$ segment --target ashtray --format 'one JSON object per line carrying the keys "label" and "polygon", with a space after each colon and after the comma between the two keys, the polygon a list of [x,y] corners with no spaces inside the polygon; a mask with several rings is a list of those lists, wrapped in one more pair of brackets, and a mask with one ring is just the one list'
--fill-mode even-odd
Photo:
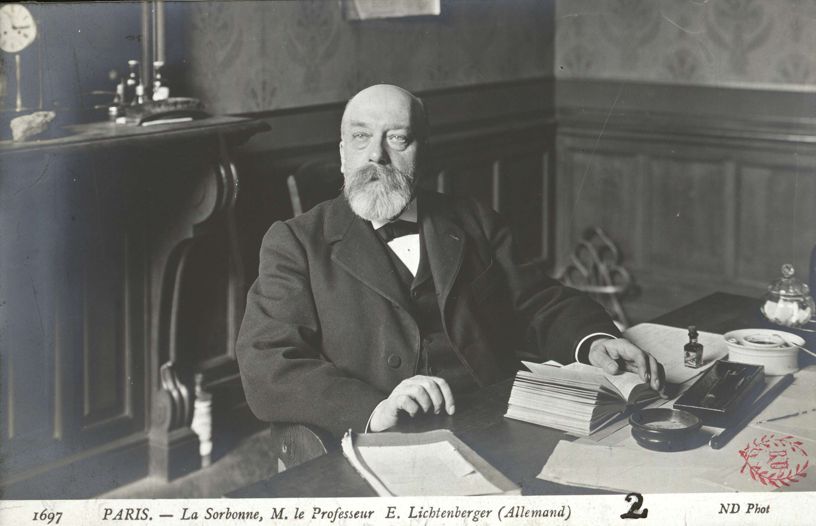
{"label": "ashtray", "polygon": [[729,361],[764,366],[764,374],[772,376],[787,374],[798,371],[798,350],[805,344],[805,340],[794,334],[777,330],[761,329],[743,329],[725,333],[724,337],[729,349]]}
{"label": "ashtray", "polygon": [[702,425],[701,420],[696,416],[686,411],[676,409],[660,408],[648,408],[636,412],[630,416],[629,420],[632,427],[631,432],[638,444],[648,449],[660,451],[678,451],[698,446],[698,432]]}

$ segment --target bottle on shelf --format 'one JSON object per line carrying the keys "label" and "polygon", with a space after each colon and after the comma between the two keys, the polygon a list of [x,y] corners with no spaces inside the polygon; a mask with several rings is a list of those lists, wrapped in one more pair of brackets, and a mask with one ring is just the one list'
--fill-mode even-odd
{"label": "bottle on shelf", "polygon": [[169,88],[163,84],[162,69],[164,65],[164,61],[153,61],[153,84],[152,101],[161,101],[169,98]]}
{"label": "bottle on shelf", "polygon": [[108,108],[108,113],[110,121],[114,121],[123,114],[125,91],[125,79],[122,77],[116,85],[114,98],[111,104]]}
{"label": "bottle on shelf", "polygon": [[140,85],[139,72],[139,61],[135,60],[129,60],[128,63],[129,73],[125,85],[125,91],[124,98],[122,102],[125,105],[135,105],[137,98],[136,88]]}
{"label": "bottle on shelf", "polygon": [[145,102],[145,91],[144,86],[141,82],[136,86],[135,93],[134,105],[143,105]]}

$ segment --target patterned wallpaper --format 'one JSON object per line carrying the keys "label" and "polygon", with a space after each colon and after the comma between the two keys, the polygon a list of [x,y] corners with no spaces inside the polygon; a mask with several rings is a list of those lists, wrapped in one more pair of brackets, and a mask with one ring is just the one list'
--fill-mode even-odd
{"label": "patterned wallpaper", "polygon": [[249,112],[341,101],[367,85],[380,82],[396,83],[414,91],[552,75],[552,2],[539,0],[452,0],[442,1],[442,16],[385,20],[348,21],[343,18],[338,0],[298,0],[269,2],[185,2],[172,4],[173,9],[185,11],[171,15],[184,21],[183,33],[187,64],[187,83],[192,94],[201,98],[212,111],[230,113]]}
{"label": "patterned wallpaper", "polygon": [[556,0],[555,76],[566,79],[622,79],[705,85],[766,85],[786,89],[816,89],[816,0]]}

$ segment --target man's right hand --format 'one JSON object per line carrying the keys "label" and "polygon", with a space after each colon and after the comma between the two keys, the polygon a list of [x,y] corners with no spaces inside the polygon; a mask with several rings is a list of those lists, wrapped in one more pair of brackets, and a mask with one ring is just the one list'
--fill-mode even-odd
{"label": "man's right hand", "polygon": [[384,431],[397,424],[399,411],[404,411],[412,417],[421,412],[427,413],[431,411],[438,414],[444,409],[448,415],[453,415],[455,411],[454,398],[450,388],[444,379],[437,377],[417,375],[403,381],[394,388],[389,397],[377,406],[372,414],[369,424],[369,430],[373,432]]}

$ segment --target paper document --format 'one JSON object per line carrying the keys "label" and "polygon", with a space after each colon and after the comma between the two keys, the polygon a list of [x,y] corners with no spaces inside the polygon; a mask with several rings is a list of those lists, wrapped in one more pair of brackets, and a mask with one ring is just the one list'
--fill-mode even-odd
{"label": "paper document", "polygon": [[803,437],[816,440],[816,388],[816,368],[807,368],[794,373],[795,381],[788,387],[765,409],[755,418],[753,425],[758,428],[769,431]]}
{"label": "paper document", "polygon": [[695,369],[686,367],[684,363],[684,345],[689,342],[688,330],[651,323],[641,323],[626,330],[622,335],[627,339],[653,356],[664,366],[667,382],[675,384],[682,383],[702,373],[716,361],[727,356],[728,348],[722,335],[699,331],[698,342],[703,345],[703,367]]}
{"label": "paper document", "polygon": [[390,433],[362,435],[347,434],[341,442],[343,453],[352,465],[380,496],[431,496],[444,495],[457,496],[517,493],[519,488],[508,480],[451,433],[442,429],[432,432],[413,434]]}
{"label": "paper document", "polygon": [[[816,378],[816,369],[806,369],[795,373],[795,381],[722,449],[714,451],[706,443],[694,449],[676,452],[658,452],[641,447],[631,435],[631,427],[622,428],[604,437],[598,444],[584,438],[574,442],[560,441],[537,478],[568,485],[618,491],[636,491],[644,493],[734,491],[816,491],[816,479],[809,471],[788,486],[780,484],[778,488],[770,483],[763,484],[752,478],[747,467],[748,461],[739,452],[760,441],[783,437],[790,443],[799,440],[801,449],[812,455],[816,448],[816,415],[799,412],[816,406],[816,392],[812,389]],[[760,461],[772,454],[784,459],[789,453],[786,446],[760,450],[750,462],[759,462],[762,469],[775,468],[774,463],[767,466]],[[701,433],[715,434],[722,429],[704,427]],[[787,415],[793,416],[771,421],[767,419]],[[802,466],[791,464],[791,471]]]}
{"label": "paper document", "polygon": [[[626,492],[635,491],[647,493],[734,491],[770,491],[778,489],[771,485],[763,485],[752,479],[744,469],[745,461],[738,452],[753,440],[764,436],[760,430],[749,426],[722,449],[714,450],[705,445],[693,450],[676,452],[661,452],[648,450],[637,445],[631,437],[615,447],[583,442],[560,441],[537,478],[568,485]],[[789,489],[813,491],[816,487],[814,477],[804,477]],[[814,442],[805,440],[805,450],[813,450]]]}
{"label": "paper document", "polygon": [[358,447],[358,454],[393,495],[479,495],[496,493],[500,490],[488,481],[448,442],[438,442],[430,444],[383,447]]}

